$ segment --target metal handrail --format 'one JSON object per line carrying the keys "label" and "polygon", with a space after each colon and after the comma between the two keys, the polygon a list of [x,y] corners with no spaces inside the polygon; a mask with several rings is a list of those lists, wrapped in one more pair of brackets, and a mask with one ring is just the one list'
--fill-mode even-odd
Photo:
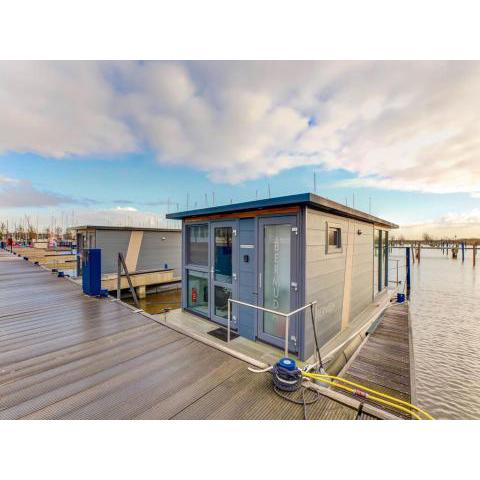
{"label": "metal handrail", "polygon": [[289,325],[289,321],[290,317],[308,308],[315,306],[317,304],[317,300],[310,303],[291,312],[287,313],[277,311],[259,306],[236,300],[229,298],[227,306],[227,343],[231,342],[230,341],[231,319],[231,303],[234,303],[245,306],[260,310],[265,312],[284,317],[286,319],[285,326],[285,345],[284,349],[286,358],[288,355]]}

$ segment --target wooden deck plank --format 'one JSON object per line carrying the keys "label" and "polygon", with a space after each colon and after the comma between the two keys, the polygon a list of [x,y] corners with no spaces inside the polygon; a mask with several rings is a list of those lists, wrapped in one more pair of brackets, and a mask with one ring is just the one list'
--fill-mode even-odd
{"label": "wooden deck plank", "polygon": [[[393,305],[386,310],[377,328],[371,333],[341,374],[342,377],[370,388],[406,401],[411,402],[411,393],[410,362],[411,358],[410,345],[409,315],[407,303]],[[409,415],[403,415],[394,409],[390,409],[392,413],[409,419]],[[379,406],[375,402],[368,399],[364,402]]]}
{"label": "wooden deck plank", "polygon": [[[33,419],[126,419],[130,418],[153,419],[181,418],[264,419],[303,419],[303,406],[288,402],[273,393],[270,374],[255,374],[247,370],[248,364],[214,348],[157,323],[122,304],[106,299],[98,299],[84,296],[77,285],[31,263],[0,253],[0,419],[28,418]],[[356,410],[322,396],[319,401],[307,407],[308,417],[314,419],[352,419],[356,417]]]}

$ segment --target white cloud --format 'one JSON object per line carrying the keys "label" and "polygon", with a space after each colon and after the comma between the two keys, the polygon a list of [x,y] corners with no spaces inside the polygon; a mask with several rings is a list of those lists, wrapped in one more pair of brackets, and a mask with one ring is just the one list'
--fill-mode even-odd
{"label": "white cloud", "polygon": [[109,209],[81,209],[75,211],[75,226],[84,225],[127,226],[145,227],[152,228],[167,227],[171,228],[180,226],[179,222],[166,220],[164,214],[138,210],[134,208],[126,207],[117,207]]}
{"label": "white cloud", "polygon": [[44,62],[3,62],[0,68],[0,150],[31,151],[58,158],[96,154],[112,155],[148,148],[154,151],[159,163],[190,166],[204,171],[215,181],[238,182],[299,166],[318,165],[333,169],[340,168],[353,172],[359,177],[348,185],[434,192],[480,192],[480,126],[478,105],[480,97],[480,62],[234,62],[146,63]]}
{"label": "white cloud", "polygon": [[134,151],[136,147],[136,139],[125,122],[116,102],[117,96],[104,70],[107,66],[100,63],[88,62],[13,62],[5,61],[0,63],[0,151],[31,152],[50,157],[61,158],[72,155],[107,154],[115,154]]}
{"label": "white cloud", "polygon": [[126,207],[118,206],[114,208],[114,211],[119,212],[135,212],[139,211],[135,208],[133,207]]}
{"label": "white cloud", "polygon": [[470,238],[480,238],[480,208],[474,208],[472,210],[460,213],[459,212],[449,213],[439,218],[428,221],[408,225],[404,225],[393,235],[397,236],[402,235],[406,238],[413,239],[418,239],[422,238],[423,233],[428,233],[436,238],[461,238],[465,237]]}
{"label": "white cloud", "polygon": [[79,202],[71,197],[51,192],[39,190],[26,180],[18,180],[4,177],[0,177],[0,208],[7,208],[30,207],[49,207],[58,206],[64,204],[74,204]]}

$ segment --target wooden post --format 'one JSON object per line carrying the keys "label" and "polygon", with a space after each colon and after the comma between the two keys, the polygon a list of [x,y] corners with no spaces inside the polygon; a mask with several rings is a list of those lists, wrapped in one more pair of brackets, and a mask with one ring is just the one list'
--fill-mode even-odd
{"label": "wooden post", "polygon": [[136,288],[137,297],[140,299],[142,299],[146,298],[146,287],[145,285],[141,285],[137,287]]}
{"label": "wooden post", "polygon": [[[411,248],[412,250],[412,262],[414,265],[415,261],[415,248],[412,244]],[[409,254],[408,254],[410,257],[410,247],[408,247],[409,249]]]}
{"label": "wooden post", "polygon": [[421,244],[419,243],[417,247],[417,260],[420,265],[421,251]]}
{"label": "wooden post", "polygon": [[465,256],[465,242],[462,242],[461,246],[462,252],[462,262],[464,262]]}
{"label": "wooden post", "polygon": [[477,244],[474,244],[473,247],[473,267],[477,266],[476,265],[476,258],[477,248]]}
{"label": "wooden post", "polygon": [[410,296],[411,283],[410,272],[410,247],[406,247],[406,290],[407,298],[411,297]]}

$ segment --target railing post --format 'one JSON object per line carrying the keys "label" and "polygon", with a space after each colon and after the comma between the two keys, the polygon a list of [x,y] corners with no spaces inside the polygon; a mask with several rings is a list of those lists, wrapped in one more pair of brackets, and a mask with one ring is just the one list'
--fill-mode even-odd
{"label": "railing post", "polygon": [[316,307],[317,303],[316,301],[312,302],[289,313],[280,312],[266,308],[244,302],[237,300],[231,299],[227,299],[227,343],[230,342],[231,319],[231,315],[232,309],[231,304],[235,304],[234,303],[267,312],[273,315],[283,317],[285,318],[285,339],[284,352],[286,357],[288,357],[289,351],[289,330],[290,316],[294,315],[310,307],[311,308]]}
{"label": "railing post", "polygon": [[121,300],[121,262],[120,253],[118,254],[117,263],[117,300]]}
{"label": "railing post", "polygon": [[406,284],[407,282],[406,288],[407,298],[411,297],[410,296],[411,281],[410,274],[410,247],[406,247]]}
{"label": "railing post", "polygon": [[398,289],[399,281],[399,261],[397,258],[396,263],[396,281],[397,287]]}
{"label": "railing post", "polygon": [[288,314],[284,316],[286,320],[285,323],[285,357],[288,357],[289,349],[289,319],[290,315]]}
{"label": "railing post", "polygon": [[229,298],[227,302],[227,343],[230,343],[230,330],[231,318],[230,320],[231,314],[231,299]]}

